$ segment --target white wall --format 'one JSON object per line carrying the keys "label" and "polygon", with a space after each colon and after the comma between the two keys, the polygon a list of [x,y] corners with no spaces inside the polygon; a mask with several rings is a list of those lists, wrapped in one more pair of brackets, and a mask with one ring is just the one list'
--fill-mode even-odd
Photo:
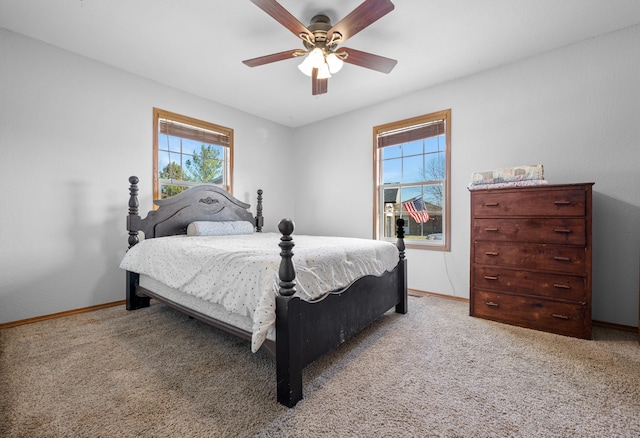
{"label": "white wall", "polygon": [[546,179],[551,183],[594,182],[593,248],[593,319],[631,326],[638,326],[640,230],[640,130],[638,126],[640,119],[640,25],[621,31],[589,40],[513,64],[448,83],[379,105],[301,128],[295,132],[294,147],[300,173],[296,179],[296,218],[299,232],[366,237],[372,236],[372,126],[446,109],[452,108],[452,247],[450,252],[408,250],[409,288],[462,297],[469,297],[469,195],[466,188],[472,172],[500,167],[530,164],[544,164]]}
{"label": "white wall", "polygon": [[256,189],[264,188],[266,231],[275,231],[279,215],[293,215],[293,200],[280,194],[287,192],[287,180],[277,169],[291,166],[288,150],[292,135],[291,130],[201,98],[178,91],[19,35],[0,28],[0,146],[3,167],[0,218],[0,323],[24,319],[124,299],[124,272],[117,267],[127,245],[125,225],[128,197],[128,176],[140,176],[141,215],[151,209],[152,145],[152,108],[157,107],[234,128],[235,140],[234,195],[255,206]]}

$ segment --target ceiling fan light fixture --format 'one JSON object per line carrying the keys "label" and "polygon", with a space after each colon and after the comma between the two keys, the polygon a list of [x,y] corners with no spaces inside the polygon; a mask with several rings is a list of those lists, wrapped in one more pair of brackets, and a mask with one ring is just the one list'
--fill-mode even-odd
{"label": "ceiling fan light fixture", "polygon": [[310,51],[303,61],[298,67],[300,71],[306,75],[311,77],[313,68],[317,68],[321,70],[323,65],[326,65],[323,51],[319,48],[316,47]]}
{"label": "ceiling fan light fixture", "polygon": [[303,62],[298,65],[298,69],[304,74],[310,77],[311,77],[313,67],[311,62],[308,56],[306,56],[303,61]]}
{"label": "ceiling fan light fixture", "polygon": [[308,59],[310,60],[312,67],[316,68],[320,68],[325,62],[324,56],[324,52],[320,48],[316,47],[309,52]]}
{"label": "ceiling fan light fixture", "polygon": [[327,63],[323,63],[319,68],[317,78],[320,79],[327,79],[331,77],[330,69]]}
{"label": "ceiling fan light fixture", "polygon": [[326,57],[326,61],[330,73],[333,74],[337,73],[342,67],[344,63],[342,59],[340,59],[335,53],[331,53]]}

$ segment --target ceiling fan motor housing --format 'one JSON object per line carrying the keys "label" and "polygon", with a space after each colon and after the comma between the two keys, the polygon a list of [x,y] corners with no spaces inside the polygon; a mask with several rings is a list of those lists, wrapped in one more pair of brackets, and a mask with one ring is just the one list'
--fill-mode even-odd
{"label": "ceiling fan motor housing", "polygon": [[339,42],[342,36],[338,32],[334,32],[333,42],[327,46],[327,32],[333,27],[329,18],[325,15],[319,14],[312,18],[309,26],[306,26],[312,35],[312,42],[308,42],[306,38],[302,38],[304,46],[308,50],[314,47],[327,48],[325,49],[333,50]]}

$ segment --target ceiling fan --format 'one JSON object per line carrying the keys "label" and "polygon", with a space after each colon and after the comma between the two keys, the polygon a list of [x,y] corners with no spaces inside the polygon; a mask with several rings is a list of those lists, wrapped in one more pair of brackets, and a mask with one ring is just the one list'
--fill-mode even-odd
{"label": "ceiling fan", "polygon": [[299,69],[312,78],[312,95],[319,95],[327,92],[328,78],[339,70],[344,62],[385,73],[389,73],[397,64],[396,60],[349,48],[338,46],[394,9],[394,5],[388,0],[366,0],[334,26],[326,15],[317,15],[313,17],[310,24],[306,27],[275,0],[250,0],[256,5],[302,40],[305,49],[294,49],[242,61],[250,68],[270,63],[298,57],[305,57],[304,61],[299,65]]}

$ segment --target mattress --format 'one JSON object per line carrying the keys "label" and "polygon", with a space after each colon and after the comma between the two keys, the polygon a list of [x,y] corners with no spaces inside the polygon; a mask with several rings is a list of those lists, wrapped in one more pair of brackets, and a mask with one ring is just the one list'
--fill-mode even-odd
{"label": "mattress", "polygon": [[[141,274],[165,286],[171,291],[187,295],[197,300],[212,304],[232,315],[229,323],[252,333],[252,351],[257,351],[268,336],[272,338],[275,328],[275,299],[278,288],[278,271],[281,259],[278,246],[281,235],[276,233],[256,233],[247,235],[221,236],[171,236],[144,240],[128,250],[119,267]],[[398,250],[393,243],[375,240],[335,237],[294,235],[293,263],[296,269],[297,296],[308,301],[320,299],[329,292],[343,289],[358,278],[367,275],[380,275],[395,268],[398,261]],[[246,321],[252,322],[247,330]]]}

